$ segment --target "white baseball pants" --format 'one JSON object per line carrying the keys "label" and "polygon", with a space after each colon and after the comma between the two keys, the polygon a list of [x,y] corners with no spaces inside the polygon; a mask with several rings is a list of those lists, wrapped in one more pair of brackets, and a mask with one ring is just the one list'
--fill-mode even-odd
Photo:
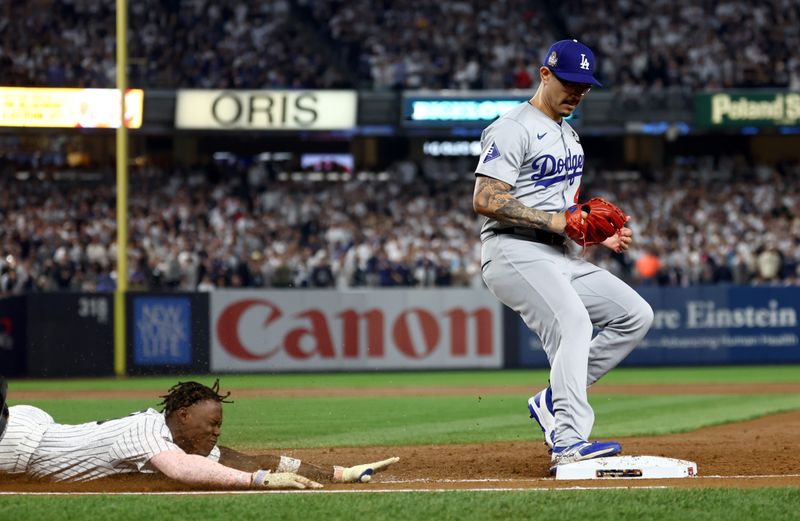
{"label": "white baseball pants", "polygon": [[[494,235],[482,244],[482,274],[487,286],[498,299],[519,314],[529,328],[540,337],[551,367],[550,378],[556,423],[555,446],[568,446],[581,441],[588,441],[594,422],[594,413],[587,400],[587,388],[621,362],[645,336],[653,320],[653,311],[649,304],[629,286],[605,270],[577,256],[564,246],[552,246],[521,239],[510,235]],[[600,328],[599,334],[592,338],[593,326]]]}

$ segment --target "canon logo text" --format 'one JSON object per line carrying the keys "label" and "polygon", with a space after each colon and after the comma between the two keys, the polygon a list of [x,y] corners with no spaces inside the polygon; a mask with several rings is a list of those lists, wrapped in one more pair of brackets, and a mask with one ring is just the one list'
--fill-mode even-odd
{"label": "canon logo text", "polygon": [[[390,316],[379,307],[362,311],[346,308],[331,311],[315,308],[304,309],[288,315],[277,304],[265,299],[244,299],[229,304],[222,311],[216,323],[216,335],[223,349],[235,358],[242,360],[265,360],[282,352],[292,359],[301,360],[317,357],[324,359],[384,358],[392,352],[408,359],[425,359],[439,350],[446,350],[449,357],[465,357],[471,354],[480,357],[488,357],[494,355],[493,340],[494,317],[490,308],[481,308],[470,310],[460,307],[450,307],[439,312],[419,307],[410,307]],[[239,334],[242,328],[252,328],[254,323],[258,324],[263,342],[258,345],[248,345]],[[259,320],[255,322],[251,313],[248,324],[242,325],[243,316],[248,313],[258,312]],[[470,338],[474,344],[474,351],[470,353]]]}

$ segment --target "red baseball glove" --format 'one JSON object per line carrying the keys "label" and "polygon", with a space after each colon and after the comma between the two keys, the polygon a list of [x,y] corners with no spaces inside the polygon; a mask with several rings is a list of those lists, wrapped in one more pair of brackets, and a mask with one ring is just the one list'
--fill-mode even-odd
{"label": "red baseball glove", "polygon": [[[616,205],[602,198],[593,198],[586,202],[570,207],[566,212],[566,225],[565,232],[573,241],[582,246],[588,246],[601,243],[609,237],[619,232],[624,226],[627,219],[625,214]],[[589,215],[584,219],[581,212],[585,212]]]}

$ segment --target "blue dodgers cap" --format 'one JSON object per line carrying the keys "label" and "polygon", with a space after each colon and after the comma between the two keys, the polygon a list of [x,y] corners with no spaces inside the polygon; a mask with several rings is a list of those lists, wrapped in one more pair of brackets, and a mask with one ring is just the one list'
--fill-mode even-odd
{"label": "blue dodgers cap", "polygon": [[573,39],[557,41],[549,48],[543,65],[547,67],[560,79],[573,82],[603,86],[593,75],[595,68],[595,59],[591,50],[585,45]]}

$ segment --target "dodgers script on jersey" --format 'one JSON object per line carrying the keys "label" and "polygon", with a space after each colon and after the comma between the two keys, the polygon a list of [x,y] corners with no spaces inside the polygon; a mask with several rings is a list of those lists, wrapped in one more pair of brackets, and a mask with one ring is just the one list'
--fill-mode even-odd
{"label": "dodgers script on jersey", "polygon": [[[174,443],[163,413],[150,409],[134,413],[122,418],[72,425],[56,424],[49,415],[40,409],[28,406],[16,406],[11,408],[8,430],[0,442],[0,462],[16,463],[15,468],[0,468],[9,473],[23,472],[32,477],[50,479],[56,481],[87,481],[115,474],[138,472],[155,472],[148,465],[149,459],[162,452],[181,449]],[[207,458],[218,462],[220,457],[219,449],[216,445]]]}
{"label": "dodgers script on jersey", "polygon": [[[584,153],[577,134],[565,120],[559,124],[526,101],[510,110],[491,124],[483,131],[481,139],[482,151],[476,173],[497,179],[513,186],[511,194],[526,206],[549,212],[562,212],[577,202],[584,164]],[[496,220],[483,216],[481,238],[485,239],[491,229],[500,226]]]}

